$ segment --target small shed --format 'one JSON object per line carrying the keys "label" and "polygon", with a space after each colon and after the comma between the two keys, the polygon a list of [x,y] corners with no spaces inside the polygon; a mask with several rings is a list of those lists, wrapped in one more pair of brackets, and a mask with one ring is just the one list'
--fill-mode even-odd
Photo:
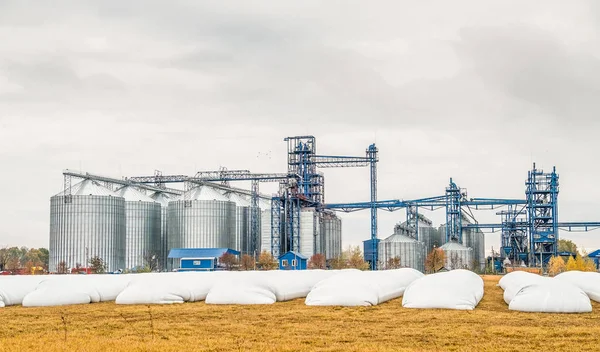
{"label": "small shed", "polygon": [[597,269],[600,268],[600,249],[598,249],[590,253],[589,253],[587,257],[593,260],[595,264]]}
{"label": "small shed", "polygon": [[240,252],[229,248],[178,248],[170,250],[168,257],[171,260],[173,269],[177,271],[212,271],[216,270],[222,266],[218,259],[226,253],[229,253],[239,257]]}
{"label": "small shed", "polygon": [[307,270],[307,262],[308,258],[300,253],[294,251],[290,251],[278,257],[279,263],[279,270]]}

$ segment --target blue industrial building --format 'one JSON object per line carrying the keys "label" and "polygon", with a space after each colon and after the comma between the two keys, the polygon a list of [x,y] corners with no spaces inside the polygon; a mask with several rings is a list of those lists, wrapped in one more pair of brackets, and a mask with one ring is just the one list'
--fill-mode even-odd
{"label": "blue industrial building", "polygon": [[212,271],[216,270],[220,267],[219,258],[226,253],[229,253],[239,257],[240,252],[229,248],[178,248],[170,250],[168,257],[171,260],[172,268],[177,271]]}
{"label": "blue industrial building", "polygon": [[278,258],[279,262],[279,270],[307,270],[307,262],[308,258],[300,253],[293,251],[289,251],[282,255]]}
{"label": "blue industrial building", "polygon": [[593,260],[597,269],[600,269],[600,249],[598,249],[592,252],[593,253],[588,254],[588,257]]}

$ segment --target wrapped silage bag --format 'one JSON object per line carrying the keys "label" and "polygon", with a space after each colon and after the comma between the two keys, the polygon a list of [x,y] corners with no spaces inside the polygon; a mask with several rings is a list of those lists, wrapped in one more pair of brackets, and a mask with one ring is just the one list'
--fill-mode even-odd
{"label": "wrapped silage bag", "polygon": [[23,300],[23,307],[55,306],[96,303],[106,301],[114,301],[117,296],[127,285],[132,277],[124,275],[96,274],[98,275],[62,275],[49,278],[39,283],[35,290],[26,295]]}
{"label": "wrapped silage bag", "polygon": [[467,270],[460,269],[445,272],[426,275],[416,280],[408,286],[404,294],[402,304],[406,308],[434,308],[464,310],[473,310],[478,304],[482,298],[484,293],[484,284],[481,277],[472,272]]}
{"label": "wrapped silage bag", "polygon": [[272,271],[267,281],[267,284],[269,288],[275,295],[278,302],[306,297],[316,284],[321,281],[338,273],[340,271],[334,270],[281,270],[279,271]]}
{"label": "wrapped silage bag", "polygon": [[564,313],[582,313],[591,312],[592,308],[590,300],[583,290],[568,282],[559,280],[550,279],[546,281],[526,286],[521,289],[510,302],[509,306],[509,310],[525,312]]}
{"label": "wrapped silage bag", "polygon": [[540,275],[524,271],[514,271],[504,275],[499,281],[499,285],[504,291],[508,287],[513,285],[517,285],[526,282],[530,282],[540,276]]}
{"label": "wrapped silage bag", "polygon": [[506,287],[503,294],[504,301],[509,304],[519,291],[524,287],[532,284],[543,283],[549,280],[553,280],[555,279],[535,274],[532,274],[527,276],[523,276],[518,280],[514,280],[509,283]]}
{"label": "wrapped silage bag", "polygon": [[205,300],[206,304],[239,304],[243,305],[266,304],[274,304],[278,299],[269,284],[269,281],[274,279],[278,276],[278,271],[243,271],[241,272],[228,272],[226,276],[222,279],[217,281],[208,293]]}
{"label": "wrapped silage bag", "polygon": [[22,304],[24,297],[29,293],[34,291],[40,282],[46,279],[55,277],[51,275],[16,275],[14,276],[0,276],[0,307]]}
{"label": "wrapped silage bag", "polygon": [[373,306],[398,297],[402,296],[407,286],[424,274],[413,269],[405,268],[403,269],[380,271],[363,271],[355,270],[343,271],[338,274],[323,280],[317,284],[306,297],[305,304],[311,306]]}
{"label": "wrapped silage bag", "polygon": [[578,287],[586,293],[590,299],[600,303],[600,273],[596,272],[568,271],[558,275],[553,279],[560,280],[568,282]]}
{"label": "wrapped silage bag", "polygon": [[215,283],[222,277],[226,276],[228,272],[172,272],[170,273],[138,274],[120,294],[116,298],[116,304],[166,304],[201,301],[205,299],[208,293]]}

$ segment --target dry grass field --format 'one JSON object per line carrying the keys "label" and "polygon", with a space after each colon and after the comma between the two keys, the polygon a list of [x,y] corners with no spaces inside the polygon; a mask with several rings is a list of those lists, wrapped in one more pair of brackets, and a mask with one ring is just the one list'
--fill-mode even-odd
{"label": "dry grass field", "polygon": [[201,303],[165,306],[118,306],[113,303],[106,303],[77,306],[42,308],[9,307],[0,309],[0,351],[224,351],[228,350],[291,351],[496,351],[533,350],[560,351],[587,351],[596,349],[600,333],[600,304],[594,304],[594,312],[589,314],[540,314],[509,312],[502,298],[502,290],[496,286],[499,277],[487,276],[485,280],[485,296],[475,311],[427,310],[403,309],[400,298],[375,307],[346,308],[338,307],[306,307],[302,299],[268,306],[212,306]]}

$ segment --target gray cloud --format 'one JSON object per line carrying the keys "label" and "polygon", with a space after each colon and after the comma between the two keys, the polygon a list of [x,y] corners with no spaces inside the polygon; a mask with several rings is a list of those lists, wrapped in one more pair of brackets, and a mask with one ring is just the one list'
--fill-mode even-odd
{"label": "gray cloud", "polygon": [[[473,196],[523,197],[523,181],[533,159],[547,167],[557,164],[561,173],[561,212],[567,220],[594,220],[594,177],[600,170],[591,163],[600,144],[596,139],[599,89],[598,5],[592,1],[567,4],[563,1],[433,2],[410,3],[393,1],[367,5],[358,1],[341,3],[310,1],[293,3],[266,1],[227,3],[216,1],[120,1],[47,3],[3,0],[0,7],[0,162],[7,171],[0,178],[5,202],[0,202],[0,212],[10,214],[0,232],[0,244],[39,246],[47,244],[47,217],[30,219],[48,213],[48,197],[61,190],[61,169],[82,167],[85,171],[116,175],[150,174],[157,168],[166,173],[186,173],[223,166],[269,172],[285,170],[284,135],[316,134],[322,153],[361,155],[374,140],[381,149],[379,181],[380,198],[412,198],[441,194],[451,176]],[[325,170],[328,202],[368,200],[367,169]],[[357,244],[369,234],[368,213],[345,215],[344,244]],[[387,235],[403,213],[381,215],[380,234]],[[595,245],[590,236],[580,239],[584,245]],[[496,216],[482,213],[482,221],[493,221]],[[433,213],[434,221],[443,222],[443,214]]]}

